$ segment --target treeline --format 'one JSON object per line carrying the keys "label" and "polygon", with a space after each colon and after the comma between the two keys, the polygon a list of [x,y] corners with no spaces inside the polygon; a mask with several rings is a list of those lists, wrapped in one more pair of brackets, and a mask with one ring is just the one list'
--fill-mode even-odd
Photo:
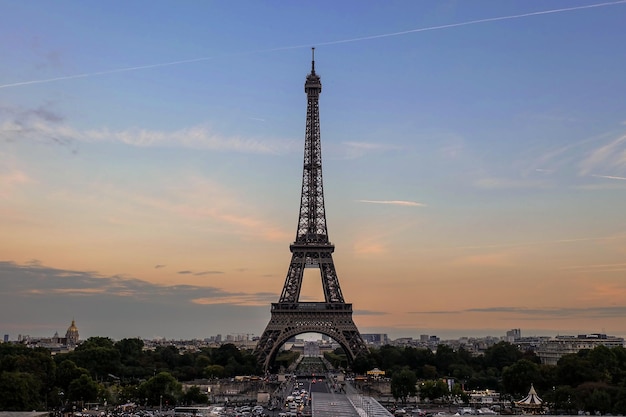
{"label": "treeline", "polygon": [[[241,351],[230,343],[217,348],[203,348],[196,352],[181,352],[174,346],[160,346],[153,350],[145,350],[141,339],[124,339],[114,343],[110,338],[94,337],[83,342],[73,351],[52,356],[49,350],[13,344],[0,344],[0,410],[26,411],[48,409],[52,410],[92,402],[113,406],[130,402],[151,406],[202,403],[207,401],[206,395],[193,388],[183,393],[181,383],[201,378],[225,378],[240,375],[262,375],[262,371],[251,351]],[[441,344],[434,353],[428,349],[386,346],[371,349],[367,355],[357,358],[352,365],[352,372],[363,374],[374,368],[384,370],[391,379],[394,396],[404,398],[415,393],[416,386],[422,389],[422,396],[433,400],[462,394],[462,390],[497,390],[509,401],[523,398],[533,383],[541,398],[553,409],[575,414],[578,410],[626,415],[626,349],[601,347],[561,357],[556,366],[542,365],[534,352],[522,352],[512,344],[501,342],[489,348],[480,356],[474,356],[462,348],[457,350]],[[348,364],[345,354],[339,349],[325,356],[334,367],[346,369]],[[276,359],[277,367],[286,368],[299,356],[292,352],[284,352]],[[454,378],[453,393],[441,381]]]}
{"label": "treeline", "polygon": [[[376,367],[385,371],[392,379],[392,391],[394,379],[403,381],[408,377],[429,392],[431,399],[442,398],[450,395],[446,385],[437,383],[445,379],[453,378],[457,387],[452,389],[460,392],[460,386],[467,390],[495,390],[503,394],[509,401],[524,398],[532,383],[540,396],[553,410],[575,414],[579,410],[626,415],[626,351],[623,347],[609,348],[602,346],[563,356],[556,365],[543,365],[533,351],[522,352],[516,346],[506,342],[501,342],[489,348],[481,356],[474,356],[462,348],[455,350],[445,345],[439,345],[436,351],[409,347],[404,348],[388,346],[370,350],[368,355],[357,359],[353,365],[354,372],[363,374]],[[399,391],[400,398],[407,393],[405,389]]]}
{"label": "treeline", "polygon": [[17,344],[0,344],[0,410],[25,411],[48,409],[52,410],[91,402],[106,403],[111,406],[132,401],[144,405],[173,405],[181,403],[206,403],[207,397],[194,388],[183,393],[180,381],[190,381],[201,378],[223,378],[238,375],[260,375],[261,371],[256,359],[250,351],[241,351],[232,344],[225,344],[217,348],[204,348],[192,353],[182,353],[174,346],[160,346],[153,350],[144,350],[144,342],[140,339],[125,339],[115,342],[105,337],[93,337],[83,342],[73,351],[52,356],[49,350],[44,348],[30,348]]}

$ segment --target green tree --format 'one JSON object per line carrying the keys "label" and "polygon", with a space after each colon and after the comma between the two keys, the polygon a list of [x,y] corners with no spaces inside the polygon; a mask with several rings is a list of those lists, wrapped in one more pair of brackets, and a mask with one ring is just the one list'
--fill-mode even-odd
{"label": "green tree", "polygon": [[557,380],[559,385],[570,385],[574,387],[586,382],[595,382],[601,379],[603,374],[598,372],[593,366],[591,362],[586,356],[587,351],[581,351],[576,354],[570,354],[562,356],[557,363]]}
{"label": "green tree", "polygon": [[210,365],[204,368],[204,375],[209,378],[221,378],[224,376],[225,372],[224,367],[220,365]]}
{"label": "green tree", "polygon": [[427,400],[434,401],[440,399],[448,395],[449,393],[448,385],[441,379],[431,380],[425,381],[420,384],[420,399],[423,401]]}
{"label": "green tree", "polygon": [[527,393],[530,386],[541,379],[540,367],[537,364],[526,359],[522,359],[512,365],[505,368],[502,373],[502,380],[505,392],[514,395],[518,395]]}
{"label": "green tree", "polygon": [[185,392],[182,397],[182,402],[188,405],[197,404],[208,404],[208,395],[202,391],[201,391],[200,387],[194,385]]}
{"label": "green tree", "polygon": [[176,405],[182,396],[182,386],[169,372],[161,372],[143,383],[138,388],[139,399],[146,398],[148,405],[156,405],[161,403],[161,399],[165,403],[172,405]]}
{"label": "green tree", "polygon": [[457,359],[456,353],[454,351],[450,346],[439,344],[435,353],[435,363],[439,373],[442,375],[449,375],[450,367]]}
{"label": "green tree", "polygon": [[34,374],[22,372],[9,372],[5,371],[0,373],[0,410],[11,411],[29,411],[41,409],[42,405],[40,393],[41,383]]}
{"label": "green tree", "polygon": [[522,358],[523,354],[516,346],[506,342],[500,342],[486,349],[484,356],[485,368],[494,368],[501,371],[504,367],[512,365]]}
{"label": "green tree", "polygon": [[73,361],[69,360],[65,360],[57,366],[56,379],[56,385],[63,390],[67,391],[71,382],[76,379],[83,375],[89,375],[89,371],[86,369],[77,367]]}
{"label": "green tree", "polygon": [[69,385],[67,394],[70,401],[79,402],[77,401],[86,402],[94,402],[98,397],[100,388],[99,384],[88,375],[83,374],[78,378],[73,380]]}
{"label": "green tree", "polygon": [[120,357],[122,358],[122,362],[126,364],[130,362],[135,362],[143,356],[144,341],[138,338],[125,338],[115,343],[114,346],[120,353]]}
{"label": "green tree", "polygon": [[417,379],[415,373],[408,369],[403,369],[398,372],[394,372],[391,379],[391,391],[392,395],[396,400],[400,399],[404,405],[406,402],[408,397],[416,395],[417,391],[416,387]]}

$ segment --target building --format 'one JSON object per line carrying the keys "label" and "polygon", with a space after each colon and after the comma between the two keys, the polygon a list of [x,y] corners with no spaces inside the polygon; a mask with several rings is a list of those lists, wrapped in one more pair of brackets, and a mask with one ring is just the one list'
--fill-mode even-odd
{"label": "building", "polygon": [[517,328],[519,329],[512,329],[506,332],[506,341],[512,343],[517,340],[521,338],[521,329]]}
{"label": "building", "polygon": [[540,359],[542,364],[555,365],[561,357],[567,354],[574,354],[583,349],[593,349],[599,346],[605,346],[610,348],[615,347],[625,347],[625,342],[624,338],[612,336],[608,336],[605,334],[593,333],[595,334],[589,334],[574,336],[557,336],[553,339],[547,340],[538,347],[536,354]]}
{"label": "building", "polygon": [[76,347],[79,341],[79,334],[77,326],[75,324],[75,320],[73,319],[69,328],[67,329],[65,337],[65,345],[69,347]]}
{"label": "building", "polygon": [[369,334],[365,333],[367,334],[361,334],[362,337],[365,343],[369,345],[379,346],[383,346],[389,344],[388,334]]}
{"label": "building", "polygon": [[34,337],[27,335],[19,335],[17,341],[19,343],[24,344],[30,347],[41,347],[49,349],[53,354],[61,352],[65,352],[73,350],[79,343],[79,332],[74,320],[72,320],[71,324],[68,328],[64,337],[60,337],[57,331],[52,337]]}

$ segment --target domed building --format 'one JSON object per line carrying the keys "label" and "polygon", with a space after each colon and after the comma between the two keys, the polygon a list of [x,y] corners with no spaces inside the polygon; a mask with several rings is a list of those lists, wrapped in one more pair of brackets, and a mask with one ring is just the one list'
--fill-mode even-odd
{"label": "domed building", "polygon": [[70,326],[67,330],[65,338],[66,340],[66,346],[70,347],[74,347],[78,344],[79,340],[79,334],[77,326],[75,324],[75,320],[73,319]]}

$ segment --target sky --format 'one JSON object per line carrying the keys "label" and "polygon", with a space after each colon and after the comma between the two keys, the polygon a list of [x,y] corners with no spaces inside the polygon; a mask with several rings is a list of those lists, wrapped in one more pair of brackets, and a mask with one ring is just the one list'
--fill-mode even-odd
{"label": "sky", "polygon": [[[260,336],[270,319],[270,304],[279,300],[291,257],[289,245],[295,239],[300,201],[306,111],[305,78],[311,68],[311,47],[315,47],[315,67],[323,84],[320,105],[325,200],[329,237],[336,248],[333,257],[345,300],[353,305],[355,322],[362,333],[387,333],[391,338],[437,335],[443,338],[501,335],[520,327],[523,336],[598,333],[626,337],[626,1],[570,0],[314,1],[111,1],[107,2],[2,0],[0,8],[0,333],[11,337],[63,335],[74,318],[82,339],[93,336],[186,339],[224,334]],[[319,271],[306,270],[301,301],[322,301]]]}

